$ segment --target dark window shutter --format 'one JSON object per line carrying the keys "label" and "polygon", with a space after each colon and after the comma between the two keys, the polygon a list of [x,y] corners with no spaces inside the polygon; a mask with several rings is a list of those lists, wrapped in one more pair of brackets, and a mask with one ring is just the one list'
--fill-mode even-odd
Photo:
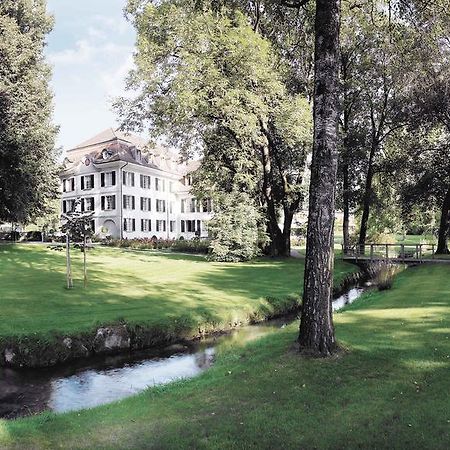
{"label": "dark window shutter", "polygon": [[132,196],[132,208],[134,211],[135,207],[135,198],[136,197]]}
{"label": "dark window shutter", "polygon": [[140,187],[143,188],[144,184],[143,180],[143,176],[141,173],[140,178]]}
{"label": "dark window shutter", "polygon": [[140,197],[140,208],[142,212],[144,209],[144,198],[142,197]]}
{"label": "dark window shutter", "polygon": [[81,199],[81,211],[84,212],[85,210],[85,199]]}
{"label": "dark window shutter", "polygon": [[81,179],[81,189],[84,190],[84,176],[82,176]]}
{"label": "dark window shutter", "polygon": [[101,198],[101,210],[105,210],[105,198],[103,195]]}
{"label": "dark window shutter", "polygon": [[132,219],[132,231],[135,231],[135,219]]}
{"label": "dark window shutter", "polygon": [[163,224],[163,230],[165,233],[166,229],[166,222],[164,219]]}
{"label": "dark window shutter", "polygon": [[149,231],[152,231],[151,219],[150,218],[148,223],[149,225]]}
{"label": "dark window shutter", "polygon": [[94,198],[93,197],[90,199],[91,203],[91,210],[93,211],[95,206],[94,202]]}
{"label": "dark window shutter", "polygon": [[115,186],[116,184],[116,171],[113,171],[112,174],[112,185]]}
{"label": "dark window shutter", "polygon": [[66,213],[67,212],[67,208],[66,201],[61,202],[63,203],[63,213]]}
{"label": "dark window shutter", "polygon": [[124,231],[127,231],[127,221],[128,220],[124,219],[123,226]]}
{"label": "dark window shutter", "polygon": [[134,173],[131,173],[131,186],[134,187],[135,185],[135,178]]}
{"label": "dark window shutter", "polygon": [[116,209],[116,197],[115,194],[112,198],[112,209]]}
{"label": "dark window shutter", "polygon": [[66,184],[67,180],[63,180],[63,192],[66,192]]}
{"label": "dark window shutter", "polygon": [[101,187],[104,187],[105,185],[105,173],[101,173]]}
{"label": "dark window shutter", "polygon": [[127,196],[123,195],[123,200],[122,209],[126,209],[126,197]]}
{"label": "dark window shutter", "polygon": [[94,175],[91,175],[91,187],[94,188],[95,187],[94,184]]}
{"label": "dark window shutter", "polygon": [[122,181],[123,185],[126,185],[126,172],[122,172]]}
{"label": "dark window shutter", "polygon": [[181,220],[181,232],[185,232],[185,221],[183,220]]}

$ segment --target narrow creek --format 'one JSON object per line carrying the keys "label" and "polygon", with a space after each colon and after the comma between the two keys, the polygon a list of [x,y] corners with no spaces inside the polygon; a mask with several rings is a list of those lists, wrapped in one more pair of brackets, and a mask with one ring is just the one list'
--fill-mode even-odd
{"label": "narrow creek", "polygon": [[[136,394],[152,386],[170,383],[177,380],[195,377],[213,365],[216,348],[223,345],[244,344],[273,332],[298,319],[294,315],[258,324],[238,328],[229,333],[182,345],[173,345],[161,350],[149,350],[113,356],[105,356],[92,358],[87,361],[72,362],[68,367],[56,367],[45,369],[26,369],[18,370],[7,368],[0,368],[0,417],[10,419],[34,414],[45,411],[63,412],[83,409],[109,403]],[[335,312],[360,297],[367,287],[355,287],[332,302]]]}

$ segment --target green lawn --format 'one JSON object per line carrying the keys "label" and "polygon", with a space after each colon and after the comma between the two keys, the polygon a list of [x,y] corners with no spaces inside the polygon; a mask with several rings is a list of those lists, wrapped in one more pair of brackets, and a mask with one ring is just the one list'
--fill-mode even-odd
{"label": "green lawn", "polygon": [[[182,322],[194,325],[207,323],[218,325],[243,321],[256,312],[270,312],[278,307],[282,308],[288,297],[298,298],[302,286],[303,262],[292,258],[283,260],[263,259],[248,263],[209,263],[201,256],[123,250],[108,248],[96,248],[88,253],[89,283],[87,290],[82,287],[82,253],[78,250],[73,252],[75,288],[69,291],[65,287],[65,255],[38,245],[1,245],[0,250],[0,297],[2,316],[0,323],[0,337],[41,334],[45,335],[55,331],[69,334],[92,330],[95,326],[124,320],[128,322],[163,327]],[[355,266],[338,262],[336,276],[337,283],[347,273],[355,270]]]}
{"label": "green lawn", "polygon": [[369,293],[359,301],[335,316],[338,340],[346,350],[335,358],[324,360],[301,358],[294,349],[298,323],[259,340],[240,347],[237,343],[221,350],[215,366],[197,378],[159,388],[153,388],[135,397],[94,409],[60,415],[48,414],[10,422],[0,420],[0,447],[21,449],[39,448],[133,448],[266,449],[281,448],[306,449],[448,449],[450,440],[450,283],[450,266],[422,266],[401,272],[391,291]]}

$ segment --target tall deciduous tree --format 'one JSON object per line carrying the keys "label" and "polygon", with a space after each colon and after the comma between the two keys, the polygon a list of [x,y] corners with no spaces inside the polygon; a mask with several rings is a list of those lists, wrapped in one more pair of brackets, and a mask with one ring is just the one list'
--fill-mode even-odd
{"label": "tall deciduous tree", "polygon": [[46,13],[44,0],[3,0],[0,4],[0,185],[0,220],[14,222],[27,222],[43,213],[49,204],[48,200],[57,194],[57,182],[55,158],[55,141],[56,129],[52,123],[52,97],[49,87],[50,70],[44,60],[43,50],[46,36],[52,25],[52,20]]}
{"label": "tall deciduous tree", "polygon": [[314,140],[312,157],[306,256],[302,313],[300,326],[299,343],[302,351],[323,356],[332,354],[336,346],[332,316],[333,258],[336,177],[338,158],[339,87],[339,44],[340,0],[316,0],[315,37],[314,125]]}
{"label": "tall deciduous tree", "polygon": [[[290,93],[284,84],[277,57],[268,41],[255,32],[241,12],[226,7],[214,8],[206,2],[166,0],[147,4],[142,9],[136,8],[136,2],[130,2],[130,8],[138,33],[137,70],[131,75],[130,86],[138,90],[138,95],[131,101],[123,100],[117,104],[125,126],[132,128],[148,124],[153,137],[169,136],[172,142],[188,152],[194,147],[204,156],[202,179],[207,169],[217,189],[223,188],[223,165],[233,175],[239,166],[239,178],[248,182],[247,191],[260,198],[266,214],[272,255],[289,255],[291,227],[294,214],[300,206],[304,193],[302,187],[307,152],[311,138],[310,108],[306,99],[300,95]],[[227,180],[228,190],[236,188]],[[283,224],[279,226],[281,215]]]}

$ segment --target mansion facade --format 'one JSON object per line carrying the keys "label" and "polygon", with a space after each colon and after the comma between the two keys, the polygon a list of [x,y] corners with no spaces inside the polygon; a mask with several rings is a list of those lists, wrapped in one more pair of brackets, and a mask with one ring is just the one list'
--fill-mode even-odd
{"label": "mansion facade", "polygon": [[134,238],[191,239],[195,237],[208,237],[205,222],[211,218],[212,206],[210,199],[198,200],[191,194],[192,174],[198,167],[199,163],[195,161],[188,164],[180,164],[178,156],[167,149],[159,147],[148,151],[144,140],[136,136],[109,129],[67,151],[63,169],[60,173],[62,188],[61,211],[64,215],[74,210],[76,203],[82,211],[94,211],[91,228],[97,236],[130,239]]}

